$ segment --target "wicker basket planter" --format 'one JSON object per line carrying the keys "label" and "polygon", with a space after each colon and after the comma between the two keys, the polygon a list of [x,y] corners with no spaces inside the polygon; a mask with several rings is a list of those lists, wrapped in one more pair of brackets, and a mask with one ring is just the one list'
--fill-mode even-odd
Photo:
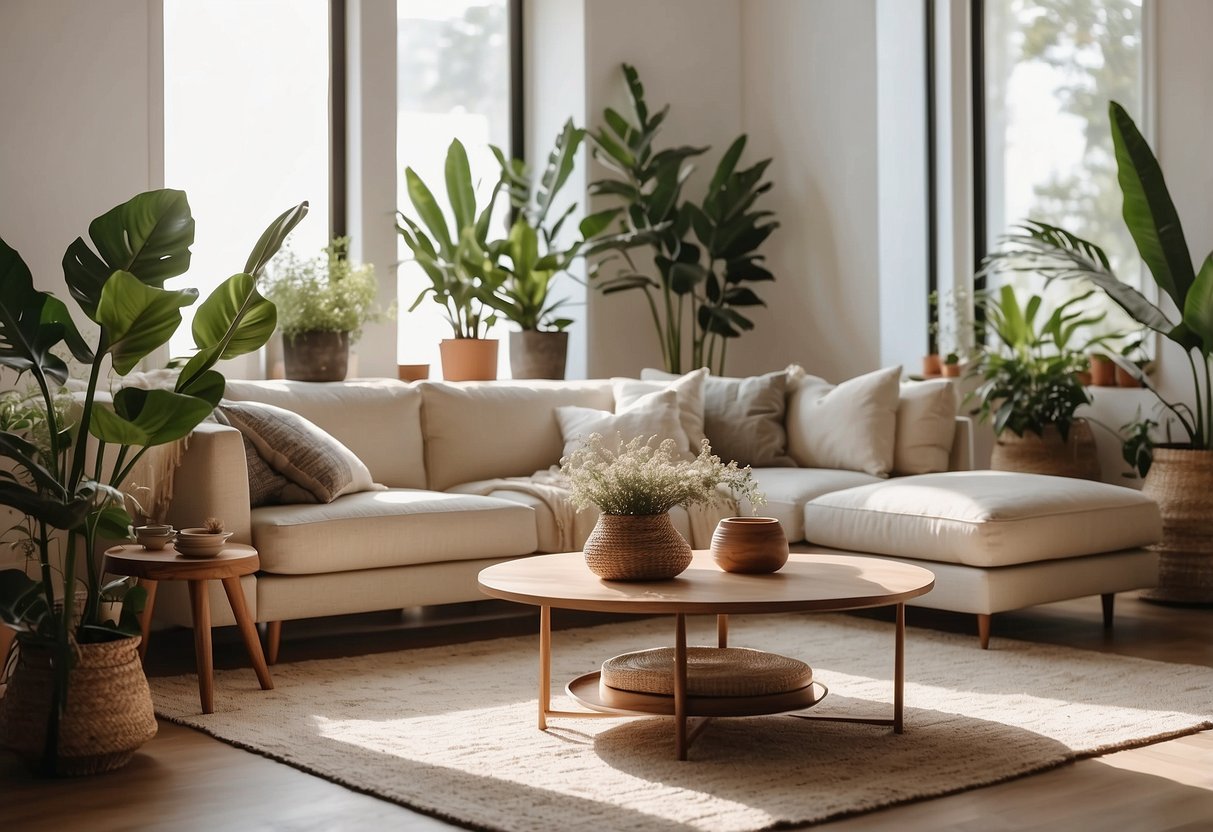
{"label": "wicker basket planter", "polygon": [[1086,419],[1076,419],[1072,424],[1067,440],[1063,441],[1056,425],[1047,425],[1042,436],[1027,432],[1021,438],[1007,429],[996,439],[991,461],[991,469],[1096,480],[1100,480],[1100,469],[1094,436]]}
{"label": "wicker basket planter", "polygon": [[119,768],[130,760],[136,750],[156,734],[157,728],[149,687],[136,651],[141,638],[133,637],[110,642],[78,645],[77,661],[71,672],[67,707],[59,723],[58,752],[53,771],[44,756],[54,683],[49,651],[37,645],[21,645],[17,668],[4,697],[0,701],[0,743],[25,759],[32,769],[48,774],[73,776],[99,773]]}
{"label": "wicker basket planter", "polygon": [[1163,540],[1155,546],[1160,554],[1158,586],[1144,595],[1145,599],[1164,603],[1213,605],[1213,451],[1158,447],[1154,449],[1153,462],[1143,485],[1143,492],[1159,505],[1163,521]]}
{"label": "wicker basket planter", "polygon": [[670,579],[684,571],[692,561],[691,547],[673,525],[667,512],[656,515],[620,515],[602,514],[584,545],[583,550],[588,569],[603,580],[629,581],[650,581]]}

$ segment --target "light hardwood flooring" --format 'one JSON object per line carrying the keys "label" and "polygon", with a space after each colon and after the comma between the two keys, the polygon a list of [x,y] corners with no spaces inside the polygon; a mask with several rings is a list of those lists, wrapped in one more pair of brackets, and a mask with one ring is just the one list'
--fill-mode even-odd
{"label": "light hardwood flooring", "polygon": [[[159,735],[124,769],[108,775],[71,781],[42,781],[30,778],[11,757],[0,755],[0,831],[9,832],[51,830],[226,830],[451,829],[449,825],[366,795],[362,795],[184,728],[162,721]],[[995,786],[858,816],[814,828],[835,832],[863,830],[1081,830],[1213,830],[1213,732],[1206,732],[1076,763]],[[1172,609],[1144,603],[1127,594],[1117,598],[1116,628],[1109,634],[1101,628],[1099,598],[1058,603],[994,617],[993,650],[1003,636],[1134,656],[1213,667],[1213,609]],[[423,614],[381,614],[287,624],[284,634],[282,661],[411,648],[491,636],[536,632],[536,617],[495,602]],[[186,631],[156,634],[149,657],[149,674],[192,672],[192,640]],[[974,632],[973,617],[910,609],[909,624],[959,632]],[[235,632],[216,631],[215,666],[239,666],[246,660]],[[573,626],[609,618],[555,612],[555,626]]]}

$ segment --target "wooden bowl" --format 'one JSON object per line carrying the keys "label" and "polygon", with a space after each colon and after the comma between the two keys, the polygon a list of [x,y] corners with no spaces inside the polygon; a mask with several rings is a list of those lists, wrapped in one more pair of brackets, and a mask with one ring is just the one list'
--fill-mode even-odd
{"label": "wooden bowl", "polygon": [[723,571],[738,573],[770,573],[779,570],[788,560],[789,548],[786,536],[778,519],[765,517],[735,517],[722,519],[714,532],[710,547],[716,563]]}

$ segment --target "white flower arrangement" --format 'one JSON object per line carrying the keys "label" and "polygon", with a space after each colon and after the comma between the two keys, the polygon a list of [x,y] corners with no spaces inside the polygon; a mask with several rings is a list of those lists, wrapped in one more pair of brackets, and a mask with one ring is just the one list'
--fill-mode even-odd
{"label": "white flower arrangement", "polygon": [[682,458],[673,440],[668,439],[653,447],[651,438],[637,437],[627,442],[605,443],[601,434],[592,434],[572,454],[561,460],[561,470],[571,481],[571,500],[580,509],[596,506],[607,515],[659,515],[678,505],[688,506],[718,503],[730,492],[735,498],[746,498],[755,507],[765,504],[765,496],[758,490],[749,466],[740,469],[735,461],[725,464],[713,454],[707,439],[703,441],[698,456],[690,460]]}

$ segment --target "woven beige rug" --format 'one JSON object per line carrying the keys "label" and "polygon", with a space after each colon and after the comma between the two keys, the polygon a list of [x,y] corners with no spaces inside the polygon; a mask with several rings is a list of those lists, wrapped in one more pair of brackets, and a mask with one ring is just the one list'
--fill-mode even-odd
{"label": "woven beige rug", "polygon": [[[554,720],[547,734],[536,729],[537,637],[507,638],[453,646],[275,666],[275,691],[261,692],[250,670],[218,672],[214,715],[200,716],[195,676],[151,679],[158,714],[295,767],[467,827],[497,830],[755,830],[813,822],[995,783],[1092,755],[1213,726],[1213,670],[1000,639],[990,651],[979,650],[976,639],[911,628],[907,640],[906,732],[899,736],[882,727],[807,721],[785,716],[714,720],[692,747],[688,763],[673,760],[672,723],[667,719]],[[886,715],[891,701],[892,625],[849,617],[782,615],[732,618],[731,643],[803,658],[831,691],[815,713]],[[565,681],[624,651],[673,643],[673,619],[652,619],[553,633],[553,680]],[[691,643],[713,644],[714,618],[690,621]],[[573,707],[563,695],[553,706]]]}

